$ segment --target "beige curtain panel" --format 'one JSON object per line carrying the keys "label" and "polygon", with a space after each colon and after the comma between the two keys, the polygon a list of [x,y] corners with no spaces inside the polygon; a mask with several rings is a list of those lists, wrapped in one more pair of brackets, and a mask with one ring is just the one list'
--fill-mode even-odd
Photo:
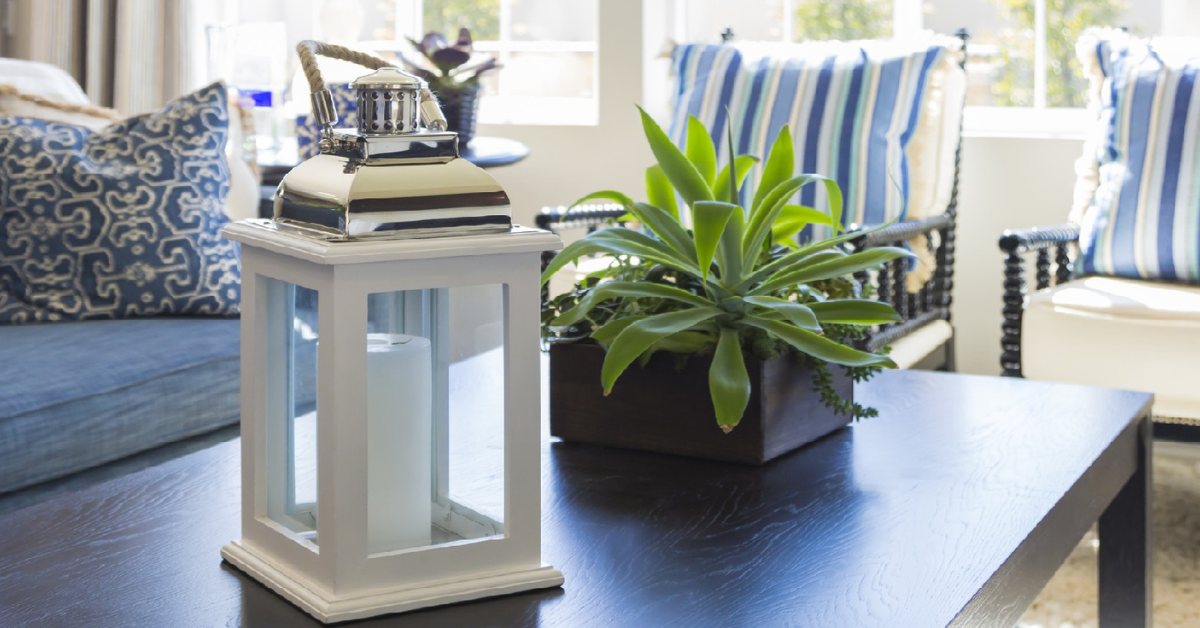
{"label": "beige curtain panel", "polygon": [[4,17],[3,56],[26,59],[54,64],[68,71],[83,87],[94,104],[113,108],[126,115],[155,110],[171,99],[194,88],[202,79],[190,59],[203,52],[203,29],[195,18],[195,4],[202,0],[14,0]]}

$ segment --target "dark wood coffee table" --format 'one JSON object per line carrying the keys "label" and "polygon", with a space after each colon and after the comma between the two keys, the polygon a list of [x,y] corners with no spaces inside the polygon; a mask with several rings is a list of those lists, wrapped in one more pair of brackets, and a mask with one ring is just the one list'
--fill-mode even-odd
{"label": "dark wood coffee table", "polygon": [[[368,620],[363,626],[832,626],[916,628],[934,626],[1012,626],[1092,523],[1100,519],[1100,624],[1125,628],[1149,626],[1150,566],[1148,519],[1151,397],[1147,394],[1007,379],[914,372],[884,373],[858,390],[861,402],[880,408],[880,417],[852,426],[761,468],[581,445],[548,442],[544,454],[544,559],[564,572],[567,584],[557,589]],[[220,547],[239,535],[239,446],[235,441],[0,517],[0,626],[316,626],[307,615],[219,560]]]}

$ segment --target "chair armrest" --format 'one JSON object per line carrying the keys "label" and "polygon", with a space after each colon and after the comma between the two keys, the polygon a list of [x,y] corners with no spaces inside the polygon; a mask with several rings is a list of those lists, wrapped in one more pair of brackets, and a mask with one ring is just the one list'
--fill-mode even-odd
{"label": "chair armrest", "polygon": [[949,227],[954,222],[954,217],[948,213],[943,214],[916,221],[899,222],[877,231],[868,234],[856,242],[856,248],[863,248],[890,244],[899,241],[906,241],[918,235],[927,235],[933,231]]}
{"label": "chair armrest", "polygon": [[[564,206],[552,207],[544,207],[535,218],[535,223],[538,228],[556,232],[560,229],[569,228],[585,228],[590,232],[605,224],[613,222],[627,213],[623,206],[616,204],[587,204],[569,208]],[[545,270],[556,255],[556,251],[544,251],[541,256],[541,270]],[[544,303],[549,298],[548,285],[542,285],[542,299]]]}
{"label": "chair armrest", "polygon": [[[1006,277],[1021,280],[1019,286],[1023,297],[1024,279],[1024,261],[1020,254],[1037,251],[1037,266],[1036,285],[1039,290],[1067,281],[1071,278],[1072,261],[1067,248],[1079,241],[1080,233],[1076,226],[1066,224],[1047,227],[1039,227],[1023,230],[1005,230],[998,242],[999,247],[1006,255]],[[1056,267],[1052,279],[1051,270],[1050,248],[1056,250],[1053,263]]]}
{"label": "chair armrest", "polygon": [[999,240],[999,246],[1002,251],[1011,254],[1041,250],[1057,246],[1063,246],[1077,242],[1080,236],[1079,229],[1075,226],[1065,224],[1047,227],[1038,227],[1022,230],[1006,230]]}
{"label": "chair armrest", "polygon": [[[1022,377],[1021,344],[1022,323],[1026,292],[1025,283],[1025,264],[1021,254],[1036,251],[1036,289],[1040,290],[1069,281],[1072,274],[1072,263],[1068,250],[1069,245],[1078,242],[1080,235],[1078,228],[1069,224],[1014,231],[1006,230],[997,243],[1005,256],[1004,266],[1001,353],[1002,375],[1007,376]],[[1056,252],[1053,263],[1056,267],[1052,277],[1050,253],[1051,248]]]}
{"label": "chair armrest", "polygon": [[557,207],[544,207],[536,217],[535,222],[538,228],[554,231],[563,228],[577,228],[584,227],[590,230],[603,224],[614,221],[627,213],[623,206],[616,204],[591,204],[577,206],[570,208],[561,206]]}
{"label": "chair armrest", "polygon": [[[878,327],[871,332],[863,347],[871,350],[878,350],[885,345],[891,344],[936,320],[950,320],[951,293],[953,284],[954,238],[956,212],[952,206],[947,212],[921,220],[896,223],[854,239],[851,246],[858,251],[878,246],[901,246],[919,235],[929,236],[927,242],[936,264],[932,275],[916,293],[909,293],[907,289],[908,259],[902,258],[885,264],[876,271],[855,273],[858,281],[873,288],[877,300],[891,304],[903,318],[903,322]],[[947,352],[943,369],[954,370],[952,352]]]}

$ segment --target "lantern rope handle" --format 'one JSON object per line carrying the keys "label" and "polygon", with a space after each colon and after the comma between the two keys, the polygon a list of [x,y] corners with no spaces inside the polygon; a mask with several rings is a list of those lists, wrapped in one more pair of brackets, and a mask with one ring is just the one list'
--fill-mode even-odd
{"label": "lantern rope handle", "polygon": [[[314,120],[323,127],[326,137],[332,139],[332,128],[339,120],[329,91],[322,76],[316,60],[317,55],[350,62],[375,70],[388,67],[394,67],[391,63],[372,55],[341,46],[312,40],[302,40],[297,46],[297,51],[303,71],[310,87]],[[437,97],[426,86],[420,90],[422,118],[428,127],[438,131],[446,130],[446,120],[440,109]]]}
{"label": "lantern rope handle", "polygon": [[302,68],[304,72],[312,94],[327,89],[316,61],[316,55],[351,62],[375,70],[394,65],[378,57],[341,46],[312,40],[303,40],[296,46]]}

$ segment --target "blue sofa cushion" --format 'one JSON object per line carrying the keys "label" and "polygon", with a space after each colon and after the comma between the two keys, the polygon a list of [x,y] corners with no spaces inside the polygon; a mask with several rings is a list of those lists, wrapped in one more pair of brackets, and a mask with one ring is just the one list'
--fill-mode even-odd
{"label": "blue sofa cushion", "polygon": [[123,457],[146,449],[237,422],[239,415],[239,321],[234,319],[175,317],[0,327],[0,492],[16,489]]}
{"label": "blue sofa cushion", "polygon": [[224,155],[229,120],[224,87],[216,83],[170,103],[161,111],[128,119],[95,132],[84,127],[30,118],[0,117],[0,324],[167,315],[232,315],[238,312],[240,280],[236,247],[218,235],[227,220],[223,212],[230,178]]}

